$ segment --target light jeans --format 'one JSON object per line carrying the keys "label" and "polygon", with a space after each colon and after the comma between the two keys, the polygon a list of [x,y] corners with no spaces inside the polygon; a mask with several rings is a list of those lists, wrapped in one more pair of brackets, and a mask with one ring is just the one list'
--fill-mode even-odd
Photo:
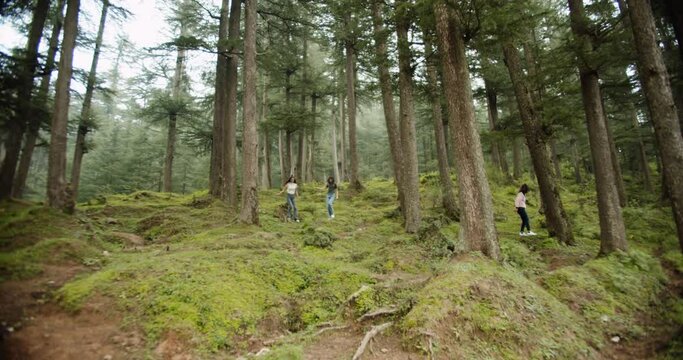
{"label": "light jeans", "polygon": [[327,203],[328,217],[330,217],[334,215],[333,202],[334,204],[335,198],[335,193],[328,193],[327,196]]}
{"label": "light jeans", "polygon": [[295,195],[293,194],[287,194],[288,212],[289,218],[294,220],[298,220],[298,210],[296,206],[295,199]]}

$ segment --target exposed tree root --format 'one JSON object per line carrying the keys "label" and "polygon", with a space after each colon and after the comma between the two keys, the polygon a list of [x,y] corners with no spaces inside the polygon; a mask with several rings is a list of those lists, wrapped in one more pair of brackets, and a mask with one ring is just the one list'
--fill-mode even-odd
{"label": "exposed tree root", "polygon": [[385,315],[389,315],[397,313],[400,309],[395,305],[389,305],[391,306],[381,308],[374,311],[365,313],[356,320],[357,322],[361,322],[367,319],[375,318],[376,317]]}
{"label": "exposed tree root", "polygon": [[346,301],[346,304],[353,302],[357,298],[364,292],[372,289],[371,288],[371,287],[367,285],[363,284],[360,289],[349,296]]}
{"label": "exposed tree root", "polygon": [[370,331],[367,332],[360,345],[354,355],[352,360],[356,360],[360,359],[360,358],[371,339],[378,334],[393,324],[393,322],[388,322],[377,326],[373,326]]}
{"label": "exposed tree root", "polygon": [[349,325],[341,325],[337,326],[331,326],[319,329],[315,334],[314,336],[318,336],[327,331],[332,330],[339,330],[344,329],[349,327]]}

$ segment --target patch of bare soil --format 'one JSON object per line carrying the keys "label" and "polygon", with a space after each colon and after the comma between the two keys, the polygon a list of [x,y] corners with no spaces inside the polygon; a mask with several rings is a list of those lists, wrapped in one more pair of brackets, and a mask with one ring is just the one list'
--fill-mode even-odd
{"label": "patch of bare soil", "polygon": [[10,281],[0,284],[0,321],[3,325],[0,340],[0,358],[11,360],[50,359],[54,360],[65,359],[136,359],[143,358],[143,338],[135,331],[123,332],[120,327],[120,315],[116,313],[108,300],[101,298],[90,301],[78,314],[70,314],[53,302],[52,293],[85,268],[79,265],[46,266],[43,275],[32,279],[20,281]]}
{"label": "patch of bare soil", "polygon": [[[366,331],[370,329],[370,325],[363,327],[348,328],[339,330],[330,330],[320,335],[315,341],[304,348],[304,359],[311,360],[326,360],[351,359],[361,343],[365,335]],[[382,333],[374,337],[367,346],[361,358],[362,359],[423,360],[425,355],[407,351],[402,347],[400,340],[400,336],[393,333],[391,329],[387,329]]]}

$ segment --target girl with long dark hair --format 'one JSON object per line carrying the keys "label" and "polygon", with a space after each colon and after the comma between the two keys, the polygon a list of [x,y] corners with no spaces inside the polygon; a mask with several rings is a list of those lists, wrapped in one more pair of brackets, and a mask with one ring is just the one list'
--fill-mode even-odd
{"label": "girl with long dark hair", "polygon": [[[522,222],[520,230],[520,236],[532,236],[537,234],[532,232],[530,228],[530,223],[529,218],[526,212],[526,194],[529,190],[528,184],[523,184],[520,189],[515,199],[515,206],[516,210],[520,217]],[[525,226],[527,230],[527,233],[524,232]]]}

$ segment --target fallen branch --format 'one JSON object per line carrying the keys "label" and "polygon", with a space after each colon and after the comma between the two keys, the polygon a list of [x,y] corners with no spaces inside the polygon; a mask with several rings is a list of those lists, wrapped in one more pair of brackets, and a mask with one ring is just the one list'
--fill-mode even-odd
{"label": "fallen branch", "polygon": [[370,290],[371,290],[371,287],[367,285],[363,284],[359,290],[350,295],[346,301],[346,303],[350,303],[360,296],[363,292]]}
{"label": "fallen branch", "polygon": [[429,359],[431,360],[435,359],[434,355],[432,338],[436,337],[437,336],[433,333],[428,331],[422,330],[421,329],[420,333],[428,337],[428,343],[429,349],[428,347],[429,355]]}
{"label": "fallen branch", "polygon": [[392,322],[388,322],[377,326],[373,326],[370,331],[367,332],[360,345],[354,355],[352,360],[359,360],[364,351],[366,347],[372,338],[393,324]]}
{"label": "fallen branch", "polygon": [[371,312],[366,313],[359,317],[356,321],[359,322],[376,317],[385,315],[389,315],[397,313],[400,309],[394,305],[391,305],[388,307],[381,308]]}
{"label": "fallen branch", "polygon": [[329,330],[337,330],[344,329],[349,327],[349,325],[340,325],[338,326],[332,326],[324,328],[321,329],[316,332],[314,336],[318,336],[325,332]]}

